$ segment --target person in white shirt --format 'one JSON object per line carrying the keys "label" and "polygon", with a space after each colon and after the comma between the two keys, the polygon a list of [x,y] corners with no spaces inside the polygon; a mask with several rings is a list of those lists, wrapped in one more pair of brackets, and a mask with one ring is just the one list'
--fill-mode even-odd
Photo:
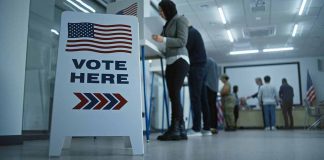
{"label": "person in white shirt", "polygon": [[268,75],[264,77],[264,82],[266,83],[262,86],[260,88],[258,95],[258,99],[261,104],[261,102],[264,103],[259,105],[263,105],[264,109],[265,131],[266,130],[276,130],[276,125],[275,118],[276,120],[275,113],[275,109],[278,104],[279,100],[278,92],[277,92],[275,87],[269,84],[271,79]]}

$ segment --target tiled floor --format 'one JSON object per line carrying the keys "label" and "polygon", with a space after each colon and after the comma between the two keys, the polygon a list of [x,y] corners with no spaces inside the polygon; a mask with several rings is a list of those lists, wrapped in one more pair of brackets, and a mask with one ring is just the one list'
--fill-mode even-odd
{"label": "tiled floor", "polygon": [[23,145],[13,146],[0,146],[0,160],[17,160],[21,159],[28,160],[49,159],[84,160],[97,160],[101,159],[118,160],[195,160],[275,160],[324,160],[324,131],[287,130],[270,131],[266,132],[262,130],[240,130],[235,132],[221,132],[217,135],[201,137],[191,137],[188,141],[162,142],[155,140],[157,134],[153,134],[150,143],[145,143],[145,154],[142,156],[131,156],[132,150],[124,148],[124,138],[120,137],[100,137],[95,139],[91,137],[83,138],[73,138],[71,148],[63,150],[61,157],[52,158],[48,158],[48,140],[25,141]]}

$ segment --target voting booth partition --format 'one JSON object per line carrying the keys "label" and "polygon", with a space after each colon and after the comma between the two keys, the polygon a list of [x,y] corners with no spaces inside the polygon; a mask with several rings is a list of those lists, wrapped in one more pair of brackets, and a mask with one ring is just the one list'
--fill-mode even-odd
{"label": "voting booth partition", "polygon": [[[161,17],[156,15],[152,15],[151,11],[156,13],[156,10],[152,8],[151,1],[149,0],[128,0],[126,1],[119,1],[112,3],[107,6],[107,13],[110,14],[136,16],[139,21],[139,32],[141,52],[142,74],[143,96],[144,100],[143,104],[144,116],[143,123],[145,120],[145,127],[146,139],[148,143],[150,139],[150,123],[152,108],[152,95],[149,90],[150,86],[149,81],[150,80],[149,75],[153,75],[153,73],[149,74],[148,71],[148,66],[145,61],[150,59],[160,59],[160,63],[163,83],[163,103],[165,107],[166,115],[166,122],[169,126],[169,111],[167,95],[166,86],[163,73],[163,67],[164,69],[163,60],[163,56],[161,52],[163,45],[157,42],[152,39],[152,34],[161,34],[163,26],[165,22]],[[152,87],[150,91],[152,92]],[[151,95],[150,97],[147,95]]]}
{"label": "voting booth partition", "polygon": [[62,16],[55,86],[49,152],[49,156],[59,156],[63,147],[64,141],[70,143],[73,136],[129,136],[134,154],[144,154],[143,137],[142,133],[143,129],[141,116],[142,112],[142,99],[140,73],[140,65],[139,34],[138,19],[134,16],[113,15],[105,14],[91,14],[71,12],[64,12]]}

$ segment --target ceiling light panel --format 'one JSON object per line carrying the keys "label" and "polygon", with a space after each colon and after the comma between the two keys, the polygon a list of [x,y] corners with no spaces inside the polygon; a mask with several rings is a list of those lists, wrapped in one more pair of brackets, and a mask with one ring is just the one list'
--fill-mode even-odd
{"label": "ceiling light panel", "polygon": [[95,13],[96,12],[95,9],[90,6],[82,1],[83,0],[76,0],[76,1],[86,8],[90,10],[91,12]]}
{"label": "ceiling light panel", "polygon": [[244,50],[240,51],[234,51],[230,52],[230,55],[235,55],[246,54],[250,54],[257,53],[260,51],[258,50]]}
{"label": "ceiling light panel", "polygon": [[218,9],[218,10],[221,17],[222,23],[225,24],[227,23],[225,17],[223,10],[220,6]]}
{"label": "ceiling light panel", "polygon": [[305,8],[305,7],[307,0],[302,0],[302,3],[300,8],[299,11],[298,15],[301,16],[302,15]]}
{"label": "ceiling light panel", "polygon": [[88,11],[82,7],[71,0],[65,0],[68,2],[83,12],[88,13],[90,12]]}
{"label": "ceiling light panel", "polygon": [[294,50],[294,48],[292,47],[287,47],[285,48],[275,48],[263,49],[263,52],[274,52],[285,51]]}

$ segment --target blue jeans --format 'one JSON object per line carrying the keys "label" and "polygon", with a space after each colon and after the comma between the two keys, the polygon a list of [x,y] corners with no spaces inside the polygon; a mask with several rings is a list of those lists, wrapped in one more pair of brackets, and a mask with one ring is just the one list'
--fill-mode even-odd
{"label": "blue jeans", "polygon": [[277,126],[275,124],[276,115],[275,117],[275,110],[276,106],[272,104],[266,104],[268,105],[263,105],[264,109],[264,115],[265,123],[265,127],[273,127]]}
{"label": "blue jeans", "polygon": [[195,65],[191,65],[189,71],[188,82],[189,86],[190,98],[193,121],[193,124],[192,129],[195,131],[200,131],[201,129],[201,113],[203,116],[203,128],[204,130],[208,130],[210,129],[210,125],[209,108],[207,100],[207,89],[205,85],[204,84],[206,77],[206,67],[204,63],[203,64]]}

